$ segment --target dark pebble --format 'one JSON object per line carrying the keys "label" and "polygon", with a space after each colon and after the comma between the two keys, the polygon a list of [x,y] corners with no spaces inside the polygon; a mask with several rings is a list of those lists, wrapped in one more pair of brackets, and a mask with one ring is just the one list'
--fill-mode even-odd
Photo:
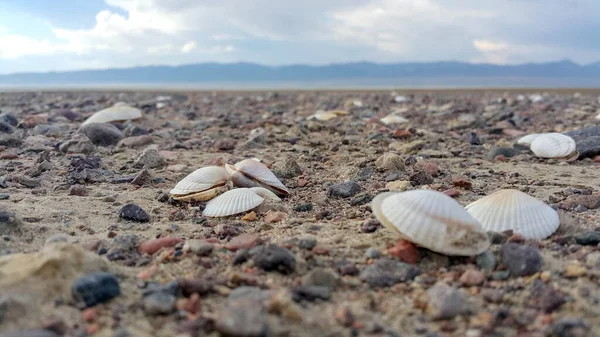
{"label": "dark pebble", "polygon": [[91,307],[101,303],[104,303],[121,294],[119,283],[114,274],[103,272],[86,275],[76,280],[72,286],[72,294],[74,299],[86,307]]}
{"label": "dark pebble", "polygon": [[579,153],[579,158],[581,159],[594,156],[600,154],[600,126],[592,126],[584,128],[575,130],[564,133],[566,135],[574,139],[576,144],[576,149]]}
{"label": "dark pebble", "polygon": [[542,310],[546,313],[550,313],[558,309],[566,301],[563,293],[555,289],[550,285],[545,284],[545,283],[538,279],[539,280],[535,280],[529,296],[529,300],[530,304],[534,307]]}
{"label": "dark pebble", "polygon": [[84,134],[91,140],[94,145],[99,146],[110,146],[115,145],[126,136],[115,126],[109,123],[91,123],[93,124],[88,124],[82,127],[79,131]]}
{"label": "dark pebble", "polygon": [[438,283],[427,291],[429,298],[427,308],[427,312],[431,315],[433,319],[450,319],[456,316],[469,314],[470,312],[469,304],[459,290],[443,283]]}
{"label": "dark pebble", "polygon": [[169,314],[174,311],[177,298],[171,294],[163,292],[158,292],[144,297],[144,309],[147,314],[152,315],[164,315]]}
{"label": "dark pebble", "polygon": [[505,156],[503,157],[509,158],[513,157],[518,154],[519,154],[519,151],[513,148],[503,147],[498,147],[500,148],[495,148],[491,149],[488,155],[488,159],[493,159],[500,155]]}
{"label": "dark pebble", "polygon": [[388,287],[400,282],[410,281],[420,274],[420,270],[414,266],[398,261],[385,258],[377,260],[371,265],[365,268],[360,274],[360,279],[367,282],[372,287]]}
{"label": "dark pebble", "polygon": [[212,291],[214,285],[210,281],[202,279],[181,279],[176,282],[181,290],[181,291],[184,296],[188,297],[194,293],[198,293],[199,295],[203,295],[207,294]]}
{"label": "dark pebble", "polygon": [[325,300],[329,300],[331,296],[331,288],[326,286],[307,286],[301,285],[303,286],[297,286],[291,289],[292,298],[297,302],[304,300],[313,301],[317,299]]}
{"label": "dark pebble", "polygon": [[563,318],[558,321],[552,324],[549,330],[548,337],[587,337],[590,329],[584,322],[583,320],[576,318]]}
{"label": "dark pebble", "polygon": [[362,223],[360,227],[361,232],[366,233],[372,233],[374,232],[381,227],[381,225],[379,221],[372,219],[371,220],[367,220]]}
{"label": "dark pebble", "polygon": [[87,188],[85,186],[81,185],[74,185],[69,188],[69,195],[76,196],[87,196],[88,192]]}
{"label": "dark pebble", "polygon": [[317,245],[318,241],[314,238],[301,238],[298,244],[299,248],[307,250],[311,250]]}
{"label": "dark pebble", "polygon": [[266,271],[277,271],[281,273],[286,274],[293,272],[296,262],[295,256],[288,249],[272,244],[265,246],[260,246],[253,249],[252,259],[257,267]]}
{"label": "dark pebble", "polygon": [[253,337],[264,337],[270,335],[267,323],[264,304],[267,293],[259,288],[251,287],[240,287],[233,290],[229,295],[224,309],[215,321],[215,327],[217,331],[226,336]]}
{"label": "dark pebble", "polygon": [[313,209],[313,205],[309,203],[310,204],[305,204],[299,205],[295,207],[294,206],[294,211],[299,212],[311,212]]}
{"label": "dark pebble", "polygon": [[360,196],[352,200],[350,203],[351,206],[358,206],[363,205],[369,203],[372,199],[373,197],[370,195],[362,195],[364,196]]}
{"label": "dark pebble", "polygon": [[343,276],[347,275],[351,276],[355,276],[359,274],[360,270],[357,268],[355,264],[345,260],[341,261],[336,262],[336,269],[339,274]]}
{"label": "dark pebble", "polygon": [[241,249],[237,250],[232,260],[233,265],[238,265],[244,263],[249,260],[250,257],[249,250],[245,249]]}
{"label": "dark pebble", "polygon": [[431,184],[434,182],[434,178],[428,173],[424,171],[419,171],[410,176],[410,181],[412,186],[418,186]]}
{"label": "dark pebble", "polygon": [[485,271],[489,271],[490,272],[494,270],[496,265],[496,258],[492,251],[488,250],[476,256],[476,265],[481,269]]}
{"label": "dark pebble", "polygon": [[528,276],[540,271],[542,264],[542,259],[538,249],[531,246],[524,246],[514,243],[507,243],[502,246],[501,250],[503,258],[503,262],[508,268],[512,276]]}
{"label": "dark pebble", "polygon": [[147,222],[151,220],[147,212],[145,211],[139,206],[135,204],[128,204],[122,207],[119,213],[119,217],[128,220],[136,222]]}
{"label": "dark pebble", "polygon": [[588,245],[595,246],[599,244],[600,244],[600,232],[593,231],[589,231],[587,232],[581,233],[574,236],[575,241],[577,244],[584,245]]}
{"label": "dark pebble", "polygon": [[179,294],[180,288],[178,281],[173,281],[165,284],[149,283],[142,293],[144,297],[157,293],[164,293],[176,296]]}
{"label": "dark pebble", "polygon": [[9,194],[0,194],[0,200],[7,200],[11,197],[10,196]]}
{"label": "dark pebble", "polygon": [[480,139],[476,133],[475,132],[471,132],[469,138],[469,143],[472,145],[482,145],[482,143]]}
{"label": "dark pebble", "polygon": [[356,182],[352,181],[348,181],[343,183],[333,185],[328,188],[328,195],[333,197],[348,198],[360,192],[361,188]]}
{"label": "dark pebble", "polygon": [[506,242],[508,240],[508,236],[503,233],[496,232],[492,231],[488,231],[487,234],[488,238],[492,244],[502,244]]}

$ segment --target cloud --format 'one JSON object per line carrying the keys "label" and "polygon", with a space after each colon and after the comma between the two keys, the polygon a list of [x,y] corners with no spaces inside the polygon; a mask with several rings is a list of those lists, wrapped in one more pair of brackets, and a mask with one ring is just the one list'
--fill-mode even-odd
{"label": "cloud", "polygon": [[197,46],[196,42],[192,41],[190,41],[182,46],[181,51],[184,53],[189,53],[193,51]]}

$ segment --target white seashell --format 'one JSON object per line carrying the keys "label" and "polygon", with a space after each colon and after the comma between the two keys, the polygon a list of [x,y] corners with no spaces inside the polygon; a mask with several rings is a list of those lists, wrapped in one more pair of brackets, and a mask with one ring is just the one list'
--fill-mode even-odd
{"label": "white seashell", "polygon": [[265,188],[261,187],[252,187],[251,190],[266,200],[278,202],[282,201],[281,200],[276,194]]}
{"label": "white seashell", "polygon": [[289,191],[277,177],[264,165],[254,158],[252,159],[247,159],[234,164],[236,166],[226,165],[228,171],[234,184],[239,187],[264,187],[279,195],[288,195]]}
{"label": "white seashell", "polygon": [[567,157],[575,153],[576,149],[576,143],[571,137],[558,133],[548,133],[539,136],[534,139],[531,144],[530,149],[537,157],[544,158],[562,158]]}
{"label": "white seashell", "polygon": [[600,120],[600,114],[598,114],[595,118],[596,120]]}
{"label": "white seashell", "polygon": [[226,192],[207,203],[203,213],[204,216],[211,217],[223,217],[237,214],[248,211],[257,207],[264,201],[264,198],[259,195],[249,188],[238,188]]}
{"label": "white seashell", "polygon": [[218,187],[224,187],[228,190],[227,184],[229,177],[227,170],[222,167],[212,166],[208,167],[204,167],[194,171],[177,183],[175,187],[169,193],[177,200],[186,200],[190,199],[201,200],[207,200],[219,194],[223,189],[214,189]]}
{"label": "white seashell", "polygon": [[95,113],[83,122],[81,126],[93,123],[108,123],[116,121],[121,121],[137,119],[142,118],[143,115],[141,110],[127,105],[120,104],[116,105],[99,111]]}
{"label": "white seashell", "polygon": [[308,120],[314,120],[327,121],[331,120],[340,116],[344,116],[349,114],[348,112],[343,110],[325,111],[319,110],[314,114],[306,118]]}
{"label": "white seashell", "polygon": [[517,144],[523,145],[529,147],[530,147],[532,142],[538,137],[543,134],[535,133],[534,134],[530,134],[522,137],[517,140]]}
{"label": "white seashell", "polygon": [[354,100],[353,103],[354,106],[357,107],[363,107],[363,104],[361,100]]}
{"label": "white seashell", "polygon": [[527,194],[517,190],[508,189],[497,191],[466,206],[467,211],[482,224],[483,228],[489,231],[501,232],[507,230],[512,230],[521,234],[527,239],[540,240],[546,238],[556,231],[560,224],[559,217],[556,211],[541,201]]}
{"label": "white seashell", "polygon": [[406,102],[409,99],[406,96],[398,95],[396,97],[395,95],[394,101],[398,103]]}
{"label": "white seashell", "polygon": [[472,217],[460,204],[450,197],[442,193],[429,190],[415,190],[401,193],[388,192],[380,194],[372,200],[372,209],[377,219],[388,228],[398,233],[404,238],[416,244],[436,252],[451,255],[473,256],[487,250],[490,244],[486,233],[477,220]]}
{"label": "white seashell", "polygon": [[381,122],[386,125],[397,124],[409,123],[409,120],[401,116],[399,116],[394,114],[390,114],[380,119]]}

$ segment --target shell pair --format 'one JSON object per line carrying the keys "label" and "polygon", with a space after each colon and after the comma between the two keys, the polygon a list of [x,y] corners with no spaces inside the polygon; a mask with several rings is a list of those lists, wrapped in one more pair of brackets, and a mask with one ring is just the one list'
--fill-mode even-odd
{"label": "shell pair", "polygon": [[536,156],[540,158],[568,158],[577,157],[576,144],[574,140],[570,137],[560,133],[545,133],[539,134],[535,133],[522,137],[516,143],[522,145],[529,147]]}
{"label": "shell pair", "polygon": [[121,102],[119,102],[111,107],[101,110],[95,113],[84,121],[81,126],[93,123],[108,123],[118,121],[123,121],[137,119],[142,118],[143,114],[141,110]]}

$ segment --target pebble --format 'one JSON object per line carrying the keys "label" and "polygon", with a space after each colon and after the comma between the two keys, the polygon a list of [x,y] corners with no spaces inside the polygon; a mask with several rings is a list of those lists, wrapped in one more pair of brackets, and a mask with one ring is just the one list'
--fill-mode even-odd
{"label": "pebble", "polygon": [[600,242],[600,232],[592,231],[587,231],[589,232],[580,233],[574,236],[575,242],[578,244],[586,246],[597,246]]}
{"label": "pebble", "polygon": [[574,139],[577,146],[577,150],[579,153],[579,158],[593,157],[596,155],[600,154],[600,126],[596,126],[598,125],[584,128],[566,132],[564,134]]}
{"label": "pebble", "polygon": [[80,130],[80,132],[87,136],[94,145],[99,146],[110,146],[117,145],[125,136],[117,127],[109,123],[92,123],[83,126]]}
{"label": "pebble", "polygon": [[431,184],[434,182],[434,178],[428,173],[424,171],[419,171],[410,176],[410,181],[412,186],[416,186],[427,185]]}
{"label": "pebble", "polygon": [[10,134],[14,132],[14,127],[8,123],[0,120],[0,133],[5,133]]}
{"label": "pebble", "polygon": [[235,237],[230,240],[225,246],[225,248],[232,251],[236,251],[240,249],[245,249],[249,250],[256,246],[258,243],[262,242],[258,234],[242,234]]}
{"label": "pebble", "polygon": [[547,335],[549,337],[586,337],[590,336],[589,334],[590,328],[582,319],[576,318],[565,317],[555,322],[550,326],[549,331]]}
{"label": "pebble", "polygon": [[472,185],[471,181],[466,177],[465,176],[455,175],[456,176],[452,176],[451,180],[453,185],[459,187],[467,189],[470,189]]}
{"label": "pebble", "polygon": [[88,195],[88,191],[86,187],[82,185],[74,185],[69,188],[69,195],[76,196],[86,196]]}
{"label": "pebble", "polygon": [[215,329],[223,335],[228,336],[251,337],[263,337],[269,335],[269,329],[267,323],[265,311],[265,301],[268,293],[258,288],[245,286],[234,289],[229,295],[224,310],[217,317],[215,321]]}
{"label": "pebble", "polygon": [[594,269],[600,269],[600,252],[591,252],[586,256],[585,261],[587,266]]}
{"label": "pebble", "polygon": [[146,211],[139,206],[135,204],[128,204],[123,206],[119,212],[119,217],[126,220],[143,223],[144,222],[150,222],[150,217]]}
{"label": "pebble", "polygon": [[117,147],[122,148],[124,147],[129,148],[134,148],[146,146],[152,144],[154,141],[152,137],[148,135],[141,135],[139,136],[128,137],[126,138],[121,140],[117,145]]}
{"label": "pebble", "polygon": [[482,270],[490,272],[494,270],[496,266],[497,261],[496,257],[493,253],[492,251],[488,250],[476,256],[476,263],[477,267],[481,268]]}
{"label": "pebble", "polygon": [[302,170],[295,160],[291,158],[287,158],[283,160],[275,162],[271,167],[271,171],[279,178],[284,179],[291,179],[296,177],[302,174]]}
{"label": "pebble", "polygon": [[394,142],[389,144],[389,148],[398,152],[401,154],[408,154],[416,151],[423,147],[426,143],[425,141],[421,140],[415,140],[408,143],[402,142]]}
{"label": "pebble", "polygon": [[163,237],[165,238],[160,238],[146,241],[139,244],[137,248],[138,252],[147,254],[152,255],[160,250],[164,248],[176,246],[179,243],[185,241],[181,238],[167,237]]}
{"label": "pebble", "polygon": [[508,237],[506,234],[492,231],[487,231],[487,233],[486,233],[492,245],[493,244],[501,244],[505,243],[508,239]]}
{"label": "pebble", "polygon": [[421,160],[414,164],[414,166],[415,170],[424,171],[428,173],[430,175],[434,177],[438,176],[439,172],[439,168],[437,164],[435,162],[427,160]]}
{"label": "pebble", "polygon": [[493,280],[507,280],[510,276],[510,271],[508,270],[503,270],[501,271],[492,272],[491,277]]}
{"label": "pebble", "polygon": [[576,278],[584,276],[587,274],[587,269],[583,266],[578,263],[571,263],[566,266],[566,267],[565,271],[563,275],[568,278]]}
{"label": "pebble", "polygon": [[524,246],[514,243],[507,243],[502,246],[501,250],[503,258],[503,262],[508,268],[512,276],[520,277],[521,276],[528,276],[540,271],[542,264],[542,259],[538,249],[531,246]]}
{"label": "pebble", "polygon": [[336,270],[340,275],[345,276],[345,275],[354,276],[359,275],[360,271],[356,266],[356,265],[348,261],[344,260],[336,262]]}
{"label": "pebble", "polygon": [[364,233],[372,233],[374,232],[381,227],[381,226],[380,222],[374,219],[370,219],[363,222],[360,227],[360,231]]}
{"label": "pebble", "polygon": [[9,194],[0,193],[0,200],[7,200],[11,197],[10,196]]}
{"label": "pebble", "polygon": [[133,166],[137,168],[142,168],[151,169],[162,168],[167,165],[166,159],[160,155],[158,150],[152,148],[148,148],[143,151],[141,155],[137,158]]}
{"label": "pebble", "polygon": [[511,158],[519,154],[519,151],[513,148],[504,147],[501,147],[497,148],[492,148],[488,154],[488,158],[490,159],[494,159],[498,156],[502,156],[506,158]]}
{"label": "pebble", "polygon": [[470,313],[469,304],[462,294],[455,288],[443,283],[438,283],[427,291],[429,298],[426,311],[434,320],[438,320],[451,319],[460,315],[466,315]]}
{"label": "pebble", "polygon": [[233,139],[220,139],[222,140],[218,140],[215,144],[215,149],[219,150],[220,151],[229,151],[234,150],[236,145],[236,141]]}
{"label": "pebble", "polygon": [[17,179],[18,183],[28,188],[34,188],[42,186],[40,180],[26,177],[24,176],[19,176]]}
{"label": "pebble", "polygon": [[361,189],[357,183],[353,181],[348,181],[346,182],[332,185],[328,189],[328,195],[332,197],[348,198],[353,196],[358,193]]}
{"label": "pebble", "polygon": [[311,250],[316,246],[318,242],[317,239],[313,238],[301,238],[299,241],[298,246],[299,248],[307,250]]}
{"label": "pebble", "polygon": [[0,235],[5,235],[10,234],[18,230],[22,226],[22,222],[16,214],[15,212],[4,209],[0,207]]}
{"label": "pebble", "polygon": [[188,166],[184,164],[174,164],[176,165],[171,165],[166,168],[166,170],[173,172],[178,173],[182,172],[187,169]]}
{"label": "pebble", "polygon": [[194,293],[198,294],[202,296],[207,294],[213,290],[213,284],[207,280],[201,279],[181,279],[177,281],[177,283],[181,291],[184,296],[189,297]]}
{"label": "pebble", "polygon": [[458,198],[461,194],[461,192],[459,190],[455,189],[449,189],[442,192],[443,193],[452,198]]}
{"label": "pebble", "polygon": [[276,212],[269,211],[271,212],[268,212],[264,219],[266,223],[275,223],[283,221],[287,216],[287,214],[283,212],[279,212],[275,211]]}
{"label": "pebble", "polygon": [[294,271],[296,263],[295,255],[287,249],[270,243],[269,245],[256,247],[251,253],[253,262],[257,267],[266,271],[277,271],[283,274],[288,274]]}
{"label": "pebble", "polygon": [[380,171],[386,171],[395,170],[404,171],[405,169],[404,159],[398,155],[394,153],[385,153],[376,160],[375,165]]}
{"label": "pebble", "polygon": [[311,212],[313,209],[313,205],[309,203],[307,204],[302,204],[294,207],[293,210],[297,212]]}
{"label": "pebble", "polygon": [[214,245],[204,240],[192,239],[185,241],[183,248],[184,252],[189,252],[201,256],[207,256],[211,254],[214,248]]}
{"label": "pebble", "polygon": [[537,308],[541,309],[544,313],[550,313],[558,309],[565,301],[565,297],[563,293],[555,289],[551,286],[546,284],[540,280],[535,280],[532,288],[529,295],[528,300],[531,306]]}
{"label": "pebble", "polygon": [[300,286],[296,286],[290,289],[291,294],[294,301],[299,302],[303,300],[311,301],[315,301],[317,299],[325,300],[329,300],[331,297],[332,288],[325,286],[309,286],[304,285]]}
{"label": "pebble", "polygon": [[360,279],[368,283],[372,287],[388,287],[398,283],[412,280],[420,274],[420,270],[414,266],[398,261],[393,260],[386,258],[380,258],[360,272]]}
{"label": "pebble", "polygon": [[137,186],[143,186],[152,183],[153,178],[151,174],[148,170],[149,169],[144,169],[138,173],[133,179],[130,183]]}
{"label": "pebble", "polygon": [[98,304],[104,303],[121,294],[119,283],[117,279],[112,273],[100,272],[86,275],[74,281],[72,288],[72,294],[74,299],[82,304],[86,307],[92,307]]}
{"label": "pebble", "polygon": [[576,194],[568,196],[564,201],[558,203],[559,208],[568,210],[575,209],[579,206],[583,206],[587,209],[595,209],[600,207],[600,196],[592,195],[583,195]]}
{"label": "pebble", "polygon": [[377,249],[373,247],[371,247],[366,250],[365,255],[366,258],[373,259],[379,258],[381,256],[381,252]]}
{"label": "pebble", "polygon": [[485,279],[485,275],[483,272],[476,270],[472,269],[468,269],[463,273],[459,279],[459,280],[463,285],[468,286],[477,286],[481,285],[484,281]]}
{"label": "pebble", "polygon": [[307,286],[321,286],[326,287],[332,289],[336,287],[339,281],[337,275],[333,271],[326,269],[320,268],[312,269],[312,270],[302,277],[302,285]]}
{"label": "pebble", "polygon": [[411,182],[409,181],[397,180],[398,181],[393,181],[386,184],[385,187],[388,190],[392,192],[403,192],[407,190],[411,187]]}
{"label": "pebble", "polygon": [[398,240],[394,246],[388,249],[389,255],[393,256],[404,262],[411,264],[416,264],[419,260],[419,253],[417,248],[414,244],[407,240]]}
{"label": "pebble", "polygon": [[163,292],[157,292],[150,295],[144,297],[144,309],[147,314],[152,315],[164,315],[169,314],[174,311],[177,298],[174,295]]}

